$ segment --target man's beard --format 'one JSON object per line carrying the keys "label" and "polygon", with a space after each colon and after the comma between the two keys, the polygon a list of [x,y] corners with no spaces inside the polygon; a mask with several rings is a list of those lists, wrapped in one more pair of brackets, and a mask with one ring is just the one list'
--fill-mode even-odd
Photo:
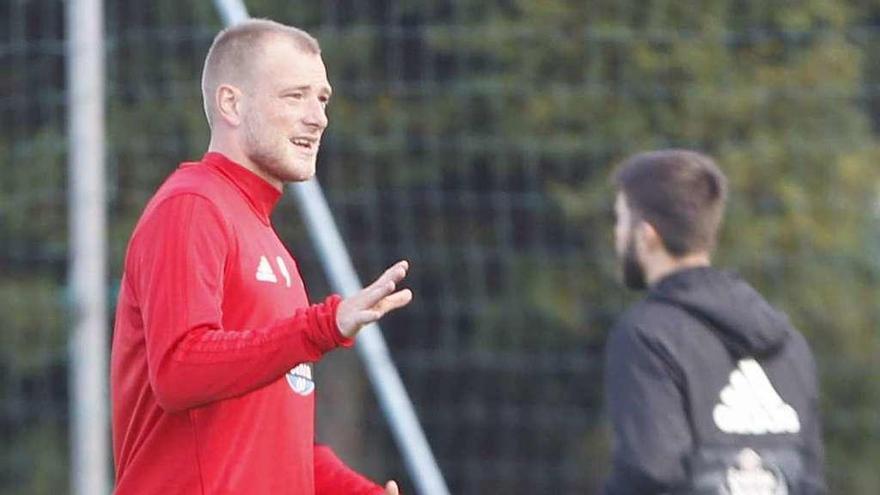
{"label": "man's beard", "polygon": [[644,269],[639,261],[637,257],[634,237],[630,235],[627,241],[626,247],[621,260],[621,266],[624,285],[628,288],[634,290],[642,290],[647,288],[646,278]]}
{"label": "man's beard", "polygon": [[[311,178],[312,167],[307,167],[297,162],[296,158],[289,156],[285,147],[289,144],[281,140],[273,141],[272,137],[264,131],[266,127],[261,120],[248,120],[245,124],[246,139],[245,152],[250,160],[261,170],[268,175],[284,183],[303,181]],[[258,119],[261,117],[252,117],[252,119]]]}

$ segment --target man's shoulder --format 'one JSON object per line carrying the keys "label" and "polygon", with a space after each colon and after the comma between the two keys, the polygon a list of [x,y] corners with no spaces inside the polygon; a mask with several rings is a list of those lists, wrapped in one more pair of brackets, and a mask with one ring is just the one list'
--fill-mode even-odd
{"label": "man's shoulder", "polygon": [[226,210],[227,202],[230,195],[230,187],[220,176],[198,162],[182,163],[159,187],[146,206],[142,217],[149,217],[156,214],[162,215],[163,205],[168,205],[170,200],[181,200],[185,198],[195,198],[197,202],[203,203],[209,209],[222,216],[222,212]]}
{"label": "man's shoulder", "polygon": [[144,225],[156,222],[165,223],[169,222],[182,221],[181,212],[198,210],[209,216],[217,219],[220,224],[226,224],[222,199],[225,194],[223,181],[205,167],[200,166],[198,162],[183,164],[171,174],[148,201],[132,235],[132,241],[138,237]]}
{"label": "man's shoulder", "polygon": [[184,162],[175,171],[171,173],[165,181],[159,188],[154,196],[154,200],[160,200],[177,195],[190,194],[202,196],[211,201],[221,193],[225,183],[221,178],[207,167],[202,165],[198,162]]}
{"label": "man's shoulder", "polygon": [[700,352],[695,347],[698,341],[692,337],[702,334],[703,323],[696,320],[680,307],[650,298],[646,298],[629,307],[620,317],[611,332],[608,349],[609,355],[614,354],[620,359],[629,359],[641,353],[647,353],[658,356],[667,363],[672,363],[687,359],[692,352]]}
{"label": "man's shoulder", "polygon": [[661,334],[671,332],[677,332],[694,322],[694,318],[681,308],[653,298],[646,297],[630,306],[618,319],[613,331],[618,332],[627,332],[649,338],[656,337]]}

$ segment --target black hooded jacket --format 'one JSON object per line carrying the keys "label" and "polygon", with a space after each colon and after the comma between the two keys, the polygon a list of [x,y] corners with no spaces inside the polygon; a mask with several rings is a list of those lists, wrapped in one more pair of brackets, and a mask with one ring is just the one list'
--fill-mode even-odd
{"label": "black hooded jacket", "polygon": [[605,494],[795,495],[825,493],[816,371],[812,354],[802,335],[790,325],[787,317],[770,306],[762,296],[737,276],[708,267],[682,270],[664,278],[650,290],[646,298],[631,308],[620,320],[610,335],[606,353],[605,388],[609,416],[613,427],[613,468],[605,487]]}

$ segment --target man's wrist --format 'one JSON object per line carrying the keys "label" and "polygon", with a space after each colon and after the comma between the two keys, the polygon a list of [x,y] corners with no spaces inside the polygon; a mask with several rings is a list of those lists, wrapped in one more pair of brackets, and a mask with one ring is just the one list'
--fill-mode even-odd
{"label": "man's wrist", "polygon": [[330,322],[329,326],[333,328],[333,340],[337,347],[351,347],[354,343],[354,339],[345,336],[339,326],[338,319],[338,314],[339,306],[342,301],[342,297],[337,294],[333,294],[325,299],[323,303],[326,313],[330,317]]}

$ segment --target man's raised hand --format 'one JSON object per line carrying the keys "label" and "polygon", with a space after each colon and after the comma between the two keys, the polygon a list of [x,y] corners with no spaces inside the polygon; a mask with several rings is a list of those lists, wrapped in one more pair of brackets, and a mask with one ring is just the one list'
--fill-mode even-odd
{"label": "man's raised hand", "polygon": [[384,495],[398,495],[400,494],[398,486],[395,481],[388,481],[385,486],[385,490]]}
{"label": "man's raised hand", "polygon": [[375,281],[370,285],[357,293],[342,300],[337,308],[336,323],[341,333],[348,338],[353,338],[362,327],[378,320],[388,312],[406,306],[412,299],[412,292],[408,289],[396,290],[399,283],[405,278],[408,268],[408,261],[399,261],[388,269]]}

